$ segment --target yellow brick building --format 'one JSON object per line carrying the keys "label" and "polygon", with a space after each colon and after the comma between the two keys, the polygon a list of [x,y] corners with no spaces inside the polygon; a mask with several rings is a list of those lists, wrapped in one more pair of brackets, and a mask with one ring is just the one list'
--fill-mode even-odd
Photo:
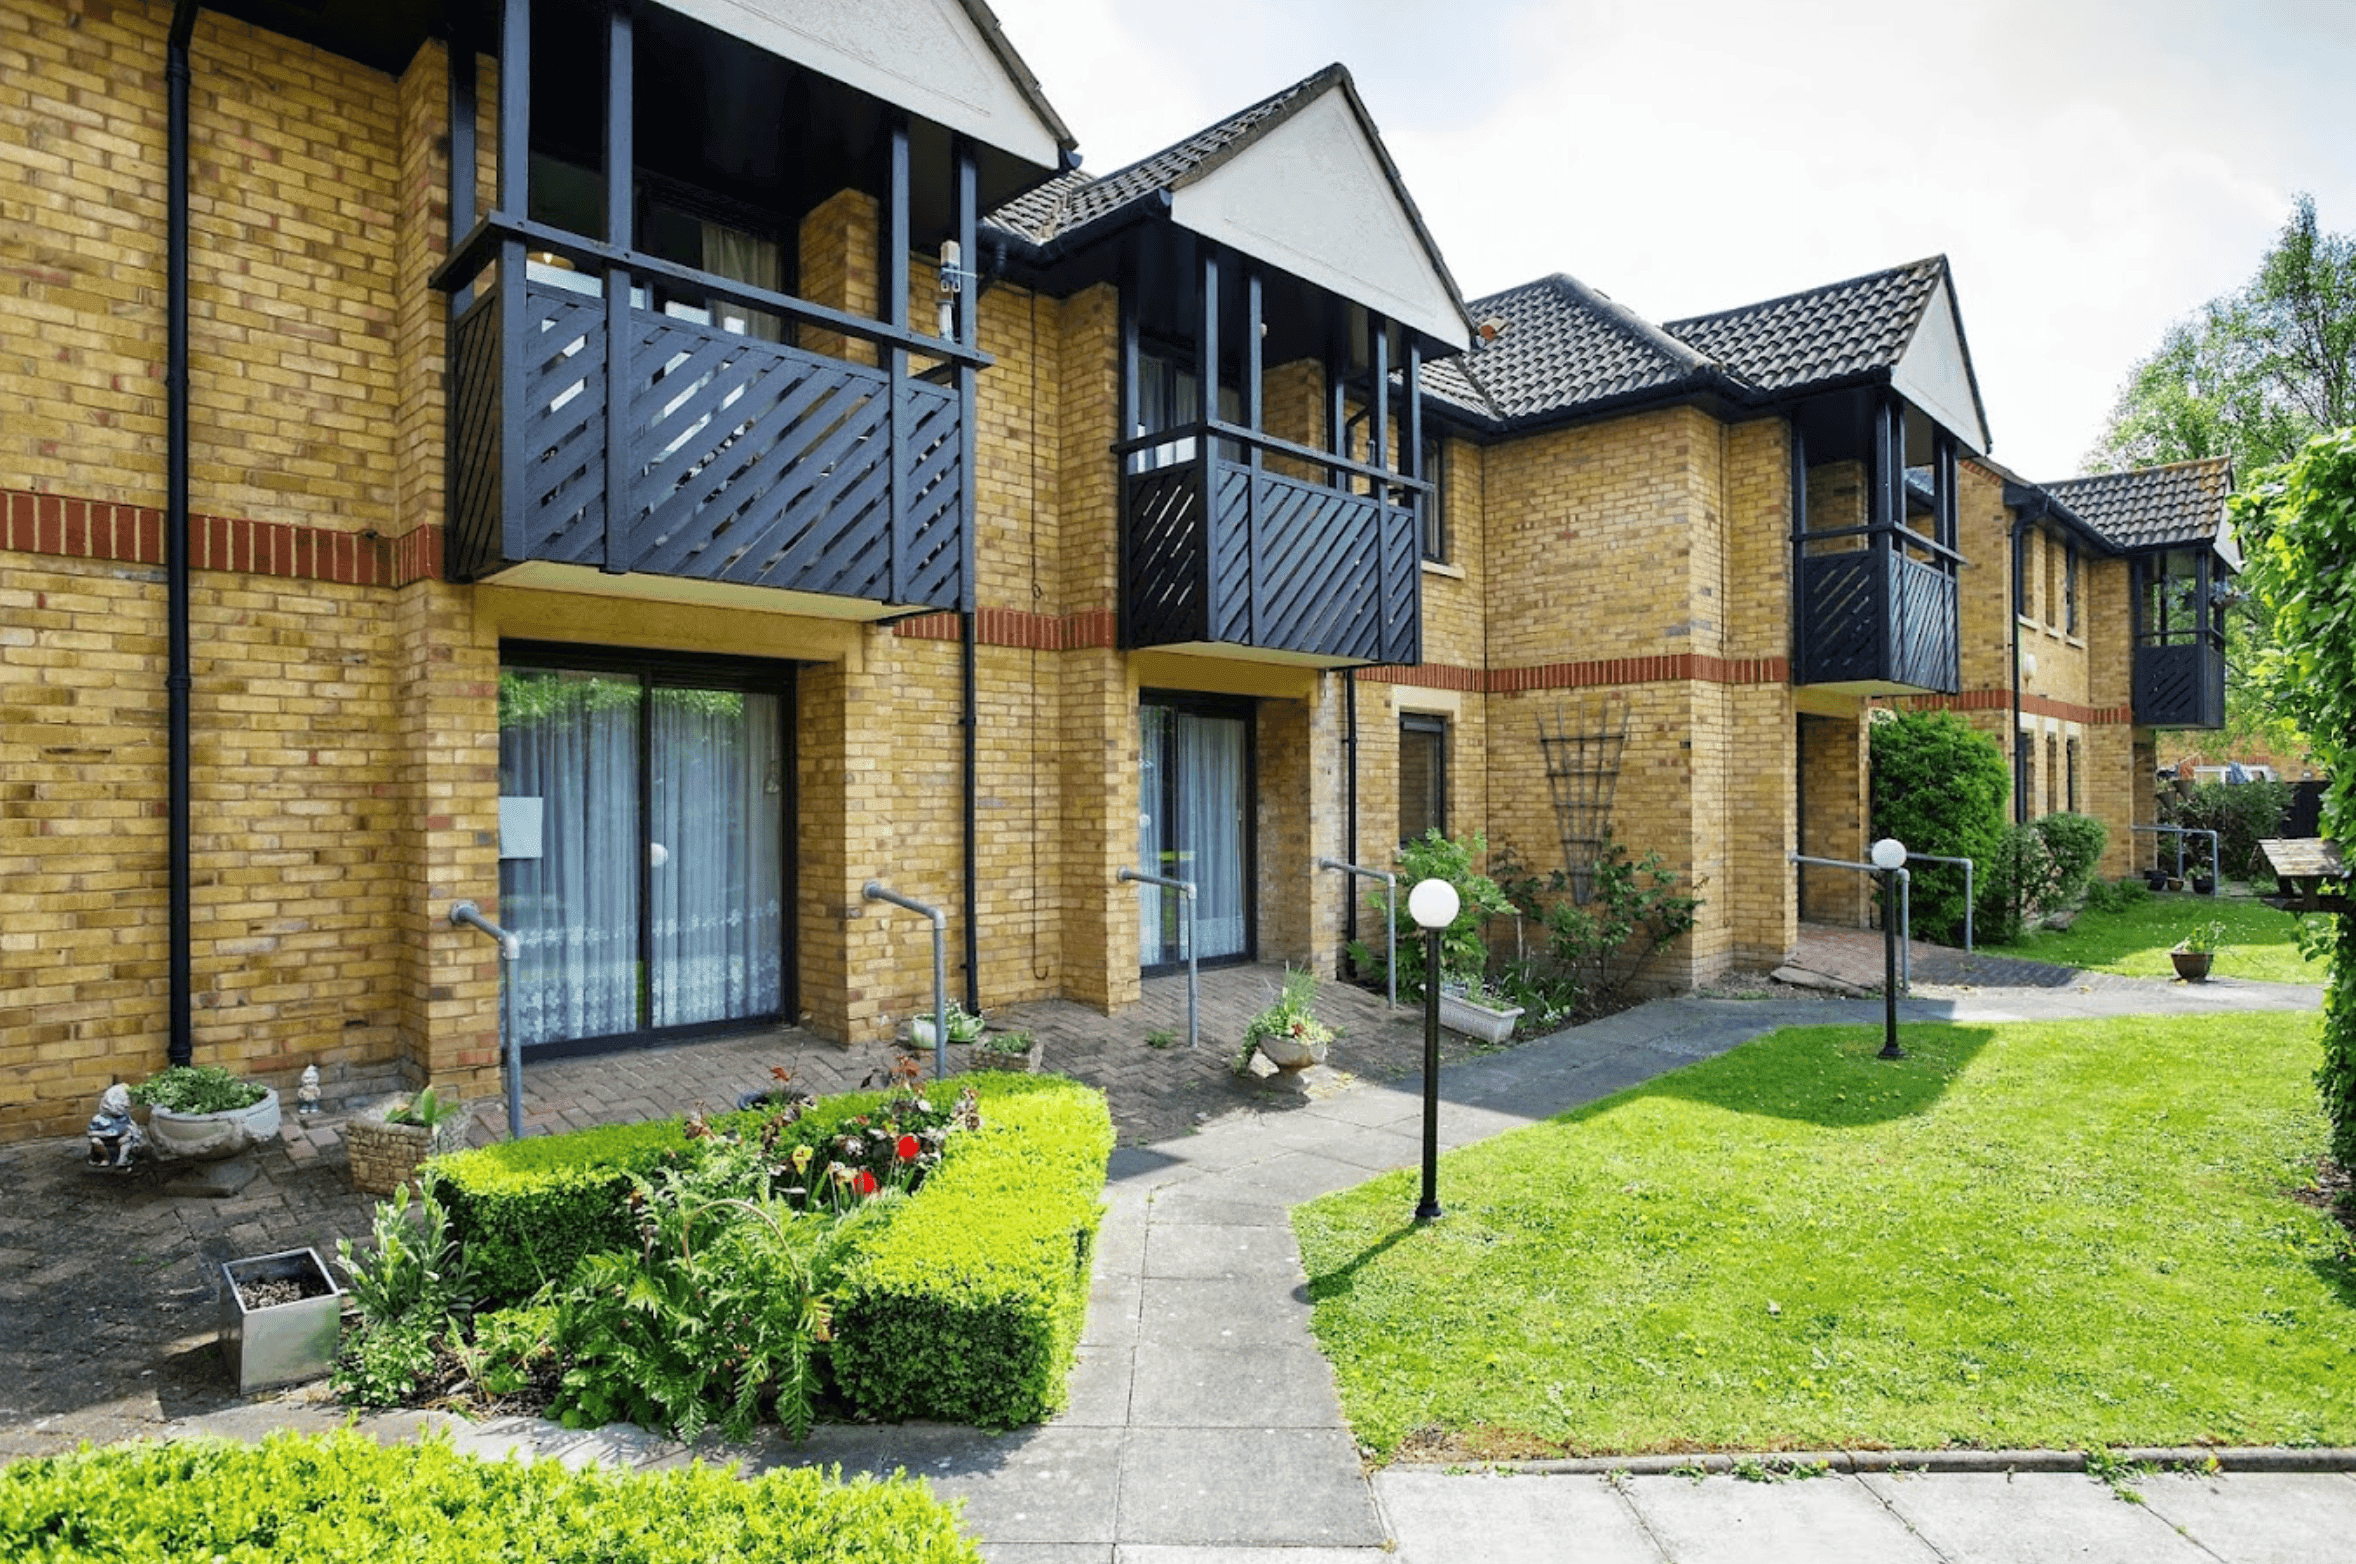
{"label": "yellow brick building", "polygon": [[[104,1085],[186,1056],[289,1082],[314,1063],[338,1096],[404,1079],[487,1096],[507,1041],[534,1057],[786,1022],[841,1040],[884,1035],[930,998],[928,925],[866,895],[871,882],[945,911],[953,988],[986,1006],[1057,995],[1116,1010],[1184,953],[1336,965],[1358,898],[1324,859],[1384,865],[1415,815],[1552,867],[1567,833],[1539,735],[1615,735],[1609,832],[1699,881],[1709,903],[1672,976],[1772,965],[1806,916],[1861,917],[1854,876],[1794,874],[1789,854],[1860,855],[1867,703],[1911,691],[1980,708],[2019,624],[2039,658],[2020,721],[2061,720],[2090,800],[2149,775],[2125,643],[2135,602],[2186,602],[2166,559],[2209,570],[2190,531],[2108,555],[2098,496],[2022,485],[1993,468],[1941,261],[1660,328],[1561,278],[1466,307],[1345,72],[1325,70],[1131,168],[1094,178],[985,6],[889,4],[891,27],[770,3],[469,0],[397,5],[8,0],[0,18],[0,972],[0,1139],[77,1129]],[[2005,532],[2083,540],[2082,628],[1986,594]],[[461,901],[518,933],[519,962],[450,918]],[[1799,363],[1789,342],[1828,324],[1846,332],[1837,365]],[[1859,603],[1849,640],[1812,632],[1808,605]],[[1186,899],[1122,871],[1193,882]]]}

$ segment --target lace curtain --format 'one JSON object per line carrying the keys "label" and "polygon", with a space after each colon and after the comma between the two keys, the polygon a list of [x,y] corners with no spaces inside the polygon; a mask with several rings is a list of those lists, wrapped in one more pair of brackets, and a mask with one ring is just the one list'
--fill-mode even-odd
{"label": "lace curtain", "polygon": [[[1244,796],[1246,720],[1208,716],[1145,703],[1140,707],[1141,777],[1140,856],[1145,871],[1195,882],[1199,960],[1241,954],[1246,948],[1245,821],[1248,813]],[[1184,900],[1155,885],[1140,886],[1141,964],[1153,967],[1186,959]],[[1168,808],[1166,778],[1174,766],[1177,798],[1175,818]]]}
{"label": "lace curtain", "polygon": [[782,1008],[781,760],[778,699],[766,693],[657,688],[652,711],[652,925],[653,945],[652,1024],[659,1028],[778,1012]]}

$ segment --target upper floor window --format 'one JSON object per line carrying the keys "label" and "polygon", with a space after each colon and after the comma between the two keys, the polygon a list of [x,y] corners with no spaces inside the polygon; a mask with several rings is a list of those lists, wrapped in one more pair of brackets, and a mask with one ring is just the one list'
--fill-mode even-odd
{"label": "upper floor window", "polygon": [[1422,557],[1435,562],[1446,562],[1449,558],[1449,540],[1445,500],[1446,460],[1446,443],[1443,438],[1431,437],[1423,441],[1422,478],[1432,486],[1423,497]]}
{"label": "upper floor window", "polygon": [[[1173,353],[1147,352],[1139,354],[1134,435],[1141,436],[1167,429],[1179,429],[1196,423],[1202,416],[1201,382],[1192,365]],[[1191,461],[1197,453],[1196,439],[1191,434],[1135,453],[1131,458],[1131,471],[1144,471]],[[1237,388],[1221,385],[1218,392],[1218,417],[1225,422],[1240,422],[1242,414],[1241,395]],[[1241,459],[1234,442],[1221,440],[1216,454],[1227,461]]]}
{"label": "upper floor window", "polygon": [[2080,634],[2078,595],[2080,555],[2074,541],[2065,545],[2063,571],[2063,618],[2065,634],[2073,636]]}

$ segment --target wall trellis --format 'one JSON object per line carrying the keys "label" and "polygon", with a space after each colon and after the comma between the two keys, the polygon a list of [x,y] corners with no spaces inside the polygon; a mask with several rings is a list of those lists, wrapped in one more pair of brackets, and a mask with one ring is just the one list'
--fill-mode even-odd
{"label": "wall trellis", "polygon": [[1629,711],[1624,697],[1606,696],[1592,702],[1582,701],[1574,713],[1558,705],[1551,730],[1544,715],[1536,719],[1538,738],[1556,814],[1563,861],[1575,903],[1585,903],[1593,896],[1596,867],[1608,845],[1611,812],[1628,731]]}

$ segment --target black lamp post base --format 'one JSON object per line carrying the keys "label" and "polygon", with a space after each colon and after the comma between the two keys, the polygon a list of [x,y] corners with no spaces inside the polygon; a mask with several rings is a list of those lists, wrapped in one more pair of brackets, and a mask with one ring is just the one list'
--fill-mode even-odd
{"label": "black lamp post base", "polygon": [[1418,1204],[1414,1213],[1414,1221],[1421,1222],[1443,1218],[1444,1213],[1436,1199],[1425,1199]]}

